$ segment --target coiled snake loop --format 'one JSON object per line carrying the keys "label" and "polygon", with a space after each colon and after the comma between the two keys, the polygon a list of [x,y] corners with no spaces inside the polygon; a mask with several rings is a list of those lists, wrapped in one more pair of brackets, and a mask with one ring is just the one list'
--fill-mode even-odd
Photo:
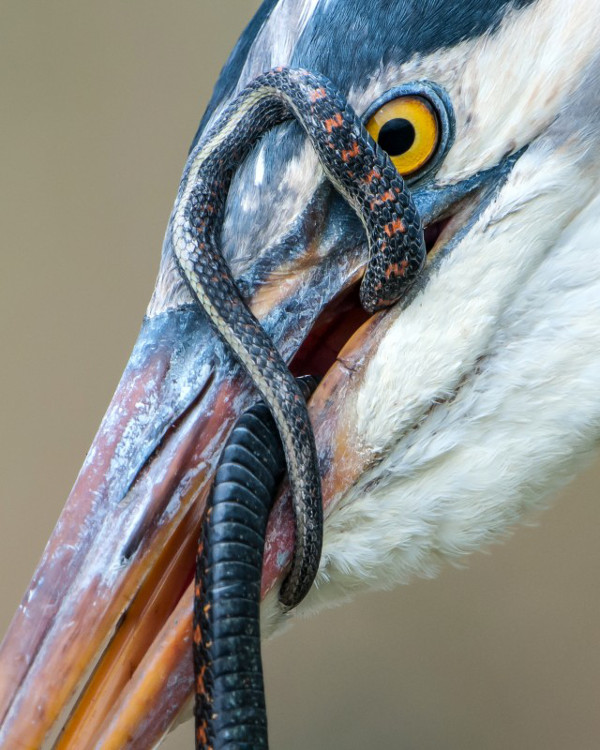
{"label": "coiled snake loop", "polygon": [[293,377],[270,339],[244,303],[218,246],[227,192],[235,170],[265,131],[289,119],[298,120],[315,150],[326,176],[354,209],[364,224],[369,244],[369,260],[360,290],[361,303],[370,312],[394,303],[419,272],[426,256],[421,224],[410,195],[386,153],[375,145],[358,117],[327,77],[306,71],[282,68],[264,74],[248,85],[226,109],[189,155],[170,223],[171,244],[183,277],[222,338],[236,356],[272,413],[284,446],[295,517],[295,547],[290,571],[281,588],[280,600],[287,609],[296,606],[308,592],[318,569],[322,540],[322,502],[316,449],[304,399]]}

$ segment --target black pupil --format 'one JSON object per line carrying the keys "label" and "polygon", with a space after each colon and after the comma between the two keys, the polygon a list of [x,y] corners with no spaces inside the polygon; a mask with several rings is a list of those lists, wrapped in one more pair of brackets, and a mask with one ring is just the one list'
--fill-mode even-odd
{"label": "black pupil", "polygon": [[394,118],[385,123],[381,129],[378,136],[378,144],[383,149],[392,157],[399,156],[408,152],[413,145],[416,137],[415,129],[411,122],[403,118]]}

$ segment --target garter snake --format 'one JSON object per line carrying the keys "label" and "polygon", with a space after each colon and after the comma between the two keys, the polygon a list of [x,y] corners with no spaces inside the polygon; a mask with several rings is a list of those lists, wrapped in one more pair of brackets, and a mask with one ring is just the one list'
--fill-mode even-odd
{"label": "garter snake", "polygon": [[295,546],[291,568],[280,590],[280,600],[287,609],[296,606],[308,592],[318,569],[322,540],[322,503],[317,453],[304,397],[272,341],[249,310],[220,251],[219,240],[227,195],[233,174],[263,133],[286,120],[295,119],[300,123],[317,154],[324,173],[359,216],[365,228],[369,246],[369,260],[360,288],[361,305],[370,313],[394,303],[419,272],[426,256],[421,221],[404,182],[385,152],[377,147],[348,103],[325,76],[304,70],[277,68],[258,77],[247,86],[224,111],[188,156],[169,226],[171,244],[182,275],[220,336],[238,360],[271,411],[283,443],[295,517]]}

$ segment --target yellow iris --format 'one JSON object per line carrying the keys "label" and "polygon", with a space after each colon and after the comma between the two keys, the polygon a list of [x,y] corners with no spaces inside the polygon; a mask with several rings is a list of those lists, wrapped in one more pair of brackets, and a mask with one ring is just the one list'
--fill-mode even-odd
{"label": "yellow iris", "polygon": [[413,175],[424,167],[435,154],[439,142],[440,130],[437,117],[433,108],[424,97],[413,95],[399,97],[385,104],[371,116],[366,126],[371,137],[389,154],[394,165],[400,174],[407,177]]}

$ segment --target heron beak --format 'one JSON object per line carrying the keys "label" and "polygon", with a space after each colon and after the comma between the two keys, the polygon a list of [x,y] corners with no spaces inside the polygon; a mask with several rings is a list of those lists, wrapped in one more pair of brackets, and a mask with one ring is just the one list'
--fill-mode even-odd
{"label": "heron beak", "polygon": [[[149,747],[167,730],[188,696],[192,685],[191,628],[192,582],[197,541],[205,500],[219,451],[234,421],[257,397],[196,305],[185,305],[146,319],[119,385],[34,576],[0,649],[0,747]],[[300,268],[273,267],[252,296],[252,306],[289,360],[312,323],[334,291],[348,289],[361,273],[359,245],[346,263],[322,262],[316,254],[323,223],[311,221],[303,236],[306,252]],[[283,536],[286,555],[292,548],[292,519],[284,510],[271,534]],[[287,561],[284,553],[265,573],[265,590],[274,587]],[[340,310],[353,307],[342,299],[337,302]],[[332,214],[328,201],[321,219]]]}
{"label": "heron beak", "polygon": [[[199,527],[220,448],[235,420],[257,397],[195,304],[175,306],[145,320],[130,360],[73,489],[0,650],[0,746],[26,748],[145,748],[154,746],[179,716],[192,691],[191,626],[194,564]],[[365,243],[362,226],[328,186],[318,194],[292,235],[275,243],[268,256],[282,259],[253,270],[240,280],[254,311],[296,374],[311,373],[325,376],[309,405],[319,452],[326,517],[370,460],[345,433],[345,422],[364,368],[388,324],[387,312],[368,318],[358,304],[357,285],[364,269]],[[483,188],[498,183],[496,174],[451,194],[420,193],[421,209],[428,217],[430,246],[437,249],[458,233],[481,201]],[[263,574],[263,596],[275,596],[293,548],[293,518],[284,487],[270,520]],[[292,260],[280,247],[293,241]]]}

